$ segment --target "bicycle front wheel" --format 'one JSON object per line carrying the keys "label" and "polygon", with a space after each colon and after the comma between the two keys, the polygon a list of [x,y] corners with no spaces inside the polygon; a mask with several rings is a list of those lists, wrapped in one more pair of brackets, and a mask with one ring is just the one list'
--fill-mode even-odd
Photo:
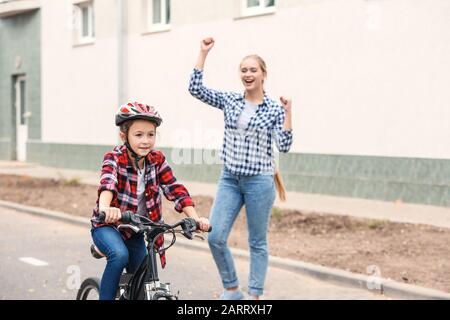
{"label": "bicycle front wheel", "polygon": [[76,300],[99,300],[99,296],[100,282],[98,278],[86,278],[88,279],[84,280],[80,287],[78,291]]}
{"label": "bicycle front wheel", "polygon": [[152,299],[153,300],[178,300],[178,297],[173,295],[169,293],[163,292],[157,292],[153,294]]}

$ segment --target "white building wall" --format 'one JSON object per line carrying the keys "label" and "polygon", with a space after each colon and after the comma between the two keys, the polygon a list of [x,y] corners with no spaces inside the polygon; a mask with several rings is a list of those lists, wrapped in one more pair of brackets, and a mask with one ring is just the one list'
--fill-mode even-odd
{"label": "white building wall", "polygon": [[[260,54],[268,64],[267,93],[274,98],[284,95],[292,97],[293,103],[295,138],[291,152],[407,157],[450,158],[450,0],[277,0],[276,14],[237,20],[239,0],[172,0],[172,27],[170,31],[143,35],[142,1],[129,1],[127,84],[127,97],[157,106],[164,118],[158,142],[159,146],[175,146],[181,137],[194,147],[219,148],[224,120],[219,111],[208,107],[191,97],[187,90],[188,78],[197,57],[200,39],[212,35],[217,41],[207,61],[205,83],[216,89],[241,90],[237,67],[241,58],[250,53]],[[113,113],[117,106],[116,39],[110,30],[115,30],[115,1],[96,0],[97,37],[94,46],[72,48],[70,33],[66,26],[68,1],[43,1],[43,140],[50,142],[108,144],[116,143],[117,132],[113,124]]]}
{"label": "white building wall", "polygon": [[117,108],[117,67],[116,12],[115,1],[107,0],[95,0],[96,39],[93,44],[81,46],[74,46],[72,18],[72,0],[42,1],[42,109],[42,142],[50,142],[76,144],[113,144],[117,142],[117,131],[113,125],[114,113]]}

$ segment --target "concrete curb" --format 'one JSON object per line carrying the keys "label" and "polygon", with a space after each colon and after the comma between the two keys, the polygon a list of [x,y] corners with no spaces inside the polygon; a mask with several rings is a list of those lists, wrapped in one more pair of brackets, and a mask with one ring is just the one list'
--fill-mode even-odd
{"label": "concrete curb", "polygon": [[[290,271],[297,272],[322,280],[352,287],[368,290],[374,293],[382,294],[388,297],[403,299],[417,299],[450,300],[450,293],[412,285],[400,283],[392,280],[374,276],[368,276],[299,261],[279,257],[269,256],[269,262],[270,266]],[[90,227],[90,219],[81,217],[77,217],[66,213],[35,207],[29,206],[7,201],[0,200],[0,207],[11,209],[72,224],[85,227]],[[177,237],[177,244],[189,249],[200,250],[209,252],[208,244],[191,241]],[[249,259],[249,253],[244,250],[235,248],[231,250],[235,258]]]}
{"label": "concrete curb", "polygon": [[8,208],[42,217],[49,218],[81,226],[90,226],[90,220],[86,218],[74,216],[66,213],[50,210],[42,208],[29,206],[7,201],[0,200],[0,207]]}

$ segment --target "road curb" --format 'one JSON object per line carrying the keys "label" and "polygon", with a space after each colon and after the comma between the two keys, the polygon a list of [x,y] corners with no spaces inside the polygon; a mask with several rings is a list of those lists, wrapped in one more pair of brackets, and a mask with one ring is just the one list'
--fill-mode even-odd
{"label": "road curb", "polygon": [[[388,297],[403,299],[415,299],[450,300],[450,294],[442,291],[401,283],[389,279],[373,276],[357,274],[342,270],[322,266],[300,261],[271,256],[269,258],[269,265],[275,267],[285,270],[301,273],[321,280],[358,288],[368,290],[371,292],[382,294]],[[7,201],[0,200],[0,207],[11,209],[30,214],[80,226],[91,227],[90,219],[71,215],[66,213],[35,207],[29,206]],[[209,252],[209,246],[205,243],[194,242],[186,239],[177,238],[178,244],[189,249],[200,250]],[[238,258],[249,259],[249,253],[245,250],[233,248],[232,250],[233,256]]]}
{"label": "road curb", "polygon": [[32,214],[38,216],[49,218],[81,226],[90,226],[91,224],[88,218],[79,217],[75,216],[65,213],[42,208],[24,205],[13,202],[5,201],[0,199],[0,206],[5,208],[12,209],[26,213]]}

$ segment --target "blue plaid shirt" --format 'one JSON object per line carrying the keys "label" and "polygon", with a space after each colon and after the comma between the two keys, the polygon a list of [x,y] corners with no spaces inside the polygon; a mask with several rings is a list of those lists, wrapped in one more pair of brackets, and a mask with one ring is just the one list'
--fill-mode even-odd
{"label": "blue plaid shirt", "polygon": [[270,173],[274,173],[274,159],[273,140],[280,152],[288,152],[293,140],[292,130],[287,131],[283,129],[285,116],[284,109],[280,104],[264,95],[263,103],[259,105],[255,115],[251,118],[246,130],[242,131],[237,129],[237,121],[245,106],[244,93],[224,92],[206,88],[203,84],[203,70],[194,69],[190,77],[189,92],[195,97],[205,103],[218,108],[224,112],[225,132],[220,157],[224,164],[233,174],[240,175],[252,175]]}

